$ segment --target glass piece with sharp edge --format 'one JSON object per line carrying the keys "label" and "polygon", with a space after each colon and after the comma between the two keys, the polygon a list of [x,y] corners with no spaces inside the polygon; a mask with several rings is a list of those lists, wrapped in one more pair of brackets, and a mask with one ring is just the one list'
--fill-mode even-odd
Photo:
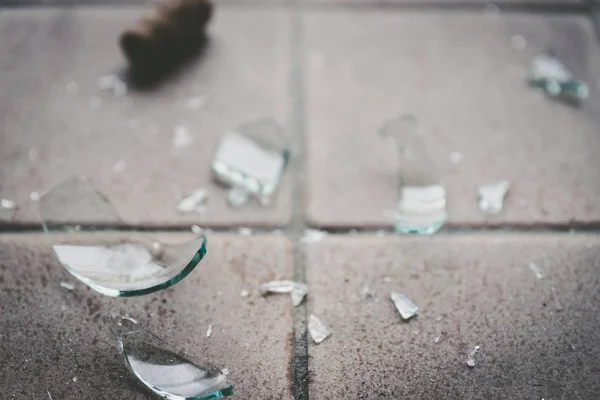
{"label": "glass piece with sharp edge", "polygon": [[272,120],[265,119],[244,125],[224,135],[218,146],[211,166],[214,178],[219,182],[229,187],[237,187],[245,190],[259,200],[263,204],[269,204],[265,199],[271,197],[278,187],[290,154],[287,141],[281,127]]}
{"label": "glass piece with sharp edge", "polygon": [[531,86],[540,88],[550,96],[559,98],[568,102],[577,103],[589,96],[589,89],[585,82],[573,78],[572,74],[560,60],[549,51],[536,57],[532,62],[529,70],[528,81]]}
{"label": "glass piece with sharp edge", "polygon": [[398,154],[398,200],[395,219],[395,230],[400,233],[431,234],[439,230],[446,221],[446,189],[440,185],[436,168],[417,129],[417,119],[412,115],[403,115],[384,124],[379,132],[382,137],[391,137],[395,142]]}
{"label": "glass piece with sharp edge", "polygon": [[[40,198],[39,207],[43,228],[57,258],[72,275],[98,292],[108,296],[119,297],[129,297],[147,294],[170,287],[183,279],[195,268],[206,253],[206,237],[200,236],[186,242],[177,244],[164,244],[140,234],[115,232],[110,234],[106,233],[93,232],[94,228],[105,226],[118,226],[124,224],[107,198],[95,189],[86,177],[73,177],[56,186]],[[90,229],[81,230],[81,225],[88,225]]]}
{"label": "glass piece with sharp edge", "polygon": [[112,334],[117,340],[118,351],[123,357],[126,365],[139,381],[152,391],[167,400],[212,400],[232,396],[233,392],[232,386],[228,383],[225,373],[210,363],[192,360],[176,351],[162,339],[143,327],[140,323],[131,318],[108,314],[104,319]]}
{"label": "glass piece with sharp edge", "polygon": [[499,181],[478,185],[476,190],[479,207],[481,211],[491,214],[498,214],[503,210],[504,200],[508,192],[510,184],[508,181]]}
{"label": "glass piece with sharp edge", "polygon": [[478,345],[474,347],[474,348],[469,354],[466,361],[467,366],[471,368],[475,367],[476,364],[475,360],[475,356],[479,350],[480,348],[480,346]]}
{"label": "glass piece with sharp edge", "polygon": [[292,303],[294,307],[300,305],[305,296],[308,294],[308,286],[304,283],[289,281],[272,281],[262,284],[260,287],[260,291],[263,296],[273,293],[289,293],[292,299]]}
{"label": "glass piece with sharp edge", "polygon": [[318,344],[322,342],[329,337],[332,333],[330,329],[320,320],[316,316],[311,314],[308,321],[308,329],[311,336],[316,344]]}
{"label": "glass piece with sharp edge", "polygon": [[390,297],[394,304],[397,310],[400,314],[403,320],[407,320],[415,316],[418,312],[418,308],[410,299],[403,295],[399,293],[395,292],[391,292]]}

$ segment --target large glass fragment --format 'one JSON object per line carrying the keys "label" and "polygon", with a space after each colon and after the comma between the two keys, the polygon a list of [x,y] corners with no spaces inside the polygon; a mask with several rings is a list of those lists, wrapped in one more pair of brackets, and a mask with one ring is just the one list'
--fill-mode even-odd
{"label": "large glass fragment", "polygon": [[[111,234],[100,234],[96,228],[103,227],[117,227],[124,224],[107,198],[95,189],[86,177],[73,177],[56,186],[40,198],[39,209],[44,230],[57,258],[72,275],[98,292],[113,297],[129,297],[147,294],[170,287],[184,278],[195,268],[206,253],[206,238],[202,235],[181,244],[164,244],[140,234],[115,232]],[[84,232],[81,228],[82,224],[87,226]]]}
{"label": "large glass fragment", "polygon": [[260,291],[263,296],[274,293],[290,293],[291,298],[293,306],[295,307],[301,304],[304,298],[308,293],[308,287],[305,283],[290,281],[272,281],[265,283],[260,286]]}
{"label": "large glass fragment", "polygon": [[391,137],[395,142],[398,154],[398,200],[395,219],[395,230],[400,233],[431,234],[439,230],[446,221],[446,190],[439,183],[435,166],[417,130],[417,121],[413,115],[404,115],[386,123],[380,130],[380,135],[384,137]]}
{"label": "large glass fragment", "polygon": [[589,93],[589,89],[585,82],[573,78],[572,74],[562,62],[554,55],[550,51],[536,57],[532,62],[529,71],[528,80],[531,86],[543,89],[549,96],[556,97],[569,102],[578,102],[588,97]]}
{"label": "large glass fragment", "polygon": [[274,121],[266,119],[244,125],[224,135],[221,140],[216,151],[211,167],[215,179],[226,186],[238,188],[257,198],[263,204],[268,204],[271,197],[278,187],[290,154],[287,141],[281,127]]}
{"label": "large glass fragment", "polygon": [[126,366],[139,380],[143,384],[152,391],[167,400],[212,400],[232,396],[233,392],[232,386],[228,383],[225,373],[209,363],[196,361],[182,355],[162,339],[146,329],[137,321],[131,318],[108,314],[105,318],[105,322],[116,339],[119,353],[123,356]]}

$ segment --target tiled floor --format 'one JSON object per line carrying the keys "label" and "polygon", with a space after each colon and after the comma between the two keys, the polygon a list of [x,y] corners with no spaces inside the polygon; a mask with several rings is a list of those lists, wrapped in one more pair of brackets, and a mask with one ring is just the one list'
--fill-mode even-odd
{"label": "tiled floor", "polygon": [[[238,399],[440,398],[465,399],[496,398],[592,399],[597,392],[600,264],[600,138],[600,53],[593,25],[576,0],[562,2],[506,0],[511,12],[501,12],[479,0],[430,2],[317,0],[243,2],[234,0],[219,1],[205,53],[153,91],[130,91],[121,99],[97,88],[98,77],[124,70],[124,62],[117,45],[119,33],[141,13],[140,1],[114,7],[109,0],[75,7],[11,7],[0,9],[0,197],[16,201],[16,211],[0,210],[0,392],[8,398],[99,399],[152,397],[127,373],[99,317],[110,310],[132,315],[187,353],[227,369]],[[111,199],[128,226],[179,239],[193,223],[218,230],[209,236],[208,255],[186,279],[170,289],[140,298],[109,300],[79,283],[56,261],[42,235],[31,231],[40,225],[35,203],[28,198],[75,174],[86,175]],[[237,125],[265,116],[279,121],[292,139],[292,161],[272,207],[249,206],[234,212],[225,203],[226,190],[212,183],[208,165],[221,134]],[[392,146],[375,133],[384,120],[405,113],[414,113],[431,162],[449,192],[447,232],[430,237],[392,236],[390,211],[396,203],[396,158]],[[579,109],[552,101],[526,85],[525,76],[531,58],[551,47],[576,75],[590,84],[590,96]],[[475,185],[498,178],[512,181],[504,212],[489,218],[476,209]],[[270,279],[306,279],[310,291],[306,302],[294,310],[287,296],[260,297],[257,286]],[[202,186],[211,193],[206,214],[178,214],[177,198]],[[391,290],[400,291],[419,304],[419,316],[403,323],[388,297]],[[314,313],[331,327],[333,336],[317,346],[307,337],[306,316]],[[186,125],[195,137],[191,146],[174,150],[171,137],[177,124]],[[317,244],[297,241],[309,226],[329,230],[330,236]],[[206,96],[200,110],[186,110],[182,102],[194,96]],[[474,345],[482,346],[472,370],[464,362]],[[244,225],[260,228],[260,234],[246,237],[235,232]],[[526,48],[517,51],[510,43],[515,34],[525,38]],[[61,281],[76,283],[73,292],[60,287]],[[459,163],[449,161],[452,151],[463,155]],[[120,159],[127,165],[122,172],[112,172]],[[67,94],[69,82],[77,83],[77,93]],[[212,337],[206,338],[208,323],[216,326]],[[129,230],[104,234],[129,236]],[[541,279],[528,266],[539,266]]]}

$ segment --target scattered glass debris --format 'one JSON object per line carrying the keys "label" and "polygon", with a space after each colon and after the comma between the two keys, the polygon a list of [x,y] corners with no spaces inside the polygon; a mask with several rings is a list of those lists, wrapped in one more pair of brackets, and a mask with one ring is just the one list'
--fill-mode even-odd
{"label": "scattered glass debris", "polygon": [[242,235],[243,236],[248,236],[252,235],[252,229],[246,227],[242,227],[238,229],[238,234]]}
{"label": "scattered glass debris", "polygon": [[79,85],[74,81],[69,81],[66,86],[66,92],[67,94],[72,95],[77,94],[77,93],[79,90]]}
{"label": "scattered glass debris", "polygon": [[30,195],[30,200],[35,202],[39,201],[40,197],[40,195],[36,192],[31,192]]}
{"label": "scattered glass debris", "polygon": [[316,243],[322,241],[328,234],[327,232],[319,230],[313,229],[305,229],[303,235],[300,239],[300,242],[305,243]]}
{"label": "scattered glass debris", "polygon": [[332,333],[328,327],[320,320],[314,315],[310,313],[308,323],[308,329],[311,336],[313,340],[316,344],[319,344],[329,337],[330,337]]}
{"label": "scattered glass debris", "polygon": [[228,190],[227,199],[228,203],[230,207],[236,209],[241,207],[248,203],[249,195],[245,189],[240,187],[235,186]]}
{"label": "scattered glass debris", "polygon": [[91,97],[89,100],[89,107],[92,109],[97,109],[101,107],[102,105],[102,100],[98,97]]}
{"label": "scattered glass debris", "polygon": [[204,103],[205,104],[206,100],[205,96],[197,96],[195,97],[191,97],[186,100],[184,104],[185,108],[189,110],[198,110],[203,107]]}
{"label": "scattered glass debris", "polygon": [[202,232],[203,231],[201,227],[197,225],[192,225],[191,227],[191,231],[196,234],[201,234]]}
{"label": "scattered glass debris", "polygon": [[78,379],[76,376],[72,378],[73,382],[77,382],[78,380]]}
{"label": "scattered glass debris", "polygon": [[205,189],[201,188],[191,193],[191,194],[180,199],[177,205],[178,212],[186,213],[195,212],[202,213],[206,211],[206,204],[208,200],[208,193]]}
{"label": "scattered glass debris", "polygon": [[439,184],[435,164],[431,158],[417,129],[417,120],[414,115],[406,114],[386,122],[378,132],[383,137],[389,137],[394,140],[398,156],[398,200],[394,224],[396,232],[401,233],[424,234],[432,234],[439,230],[446,221],[446,189]]}
{"label": "scattered glass debris", "polygon": [[123,160],[118,160],[112,167],[112,172],[116,174],[118,174],[122,172],[126,169],[127,165],[127,163]]}
{"label": "scattered glass debris", "polygon": [[550,96],[560,98],[570,102],[577,102],[588,97],[589,93],[589,89],[585,82],[573,78],[571,73],[560,60],[550,53],[544,53],[533,60],[530,67],[528,79],[531,86],[541,88]]}
{"label": "scattered glass debris", "polygon": [[308,294],[308,287],[306,284],[297,282],[289,281],[270,281],[272,282],[265,283],[260,286],[260,291],[263,296],[273,293],[290,293],[292,299],[292,303],[294,307],[300,305],[305,296]]}
{"label": "scattered glass debris", "polygon": [[196,266],[206,254],[206,240],[204,236],[199,236],[187,242],[173,245],[163,245],[146,237],[142,234],[124,233],[104,236],[100,237],[91,233],[80,233],[76,228],[79,223],[119,225],[123,223],[106,197],[94,189],[90,181],[84,177],[74,177],[56,186],[40,198],[39,207],[43,228],[53,248],[56,257],[73,276],[100,293],[110,296],[130,297],[147,294],[170,287],[185,278]]}
{"label": "scattered glass debris", "polygon": [[249,295],[249,291],[245,289],[243,289],[240,294],[241,297],[248,297]]}
{"label": "scattered glass debris", "polygon": [[10,200],[6,199],[1,199],[0,202],[0,207],[1,207],[8,210],[12,210],[16,208],[16,206],[14,202]]}
{"label": "scattered glass debris", "polygon": [[193,135],[186,126],[182,125],[176,125],[173,131],[172,144],[175,149],[181,149],[189,146],[193,143],[194,139]]}
{"label": "scattered glass debris", "polygon": [[540,268],[535,263],[531,262],[529,264],[529,269],[533,272],[537,279],[543,279],[544,277],[544,276]]}
{"label": "scattered glass debris", "polygon": [[211,166],[215,180],[229,187],[239,187],[245,189],[250,195],[255,196],[263,203],[275,192],[280,183],[283,172],[289,158],[289,151],[281,127],[272,120],[264,120],[245,125],[223,136],[217,148]]}
{"label": "scattered glass debris", "polygon": [[59,285],[60,287],[70,291],[72,291],[76,288],[75,287],[73,284],[66,282],[61,281]]}
{"label": "scattered glass debris", "polygon": [[117,75],[109,75],[101,77],[97,81],[97,85],[99,89],[104,90],[111,91],[115,97],[124,97],[127,93],[127,87],[126,83],[121,80]]}
{"label": "scattered glass debris", "polygon": [[215,399],[232,396],[233,392],[232,386],[227,382],[226,374],[208,362],[198,362],[178,353],[168,343],[145,328],[137,321],[131,318],[108,314],[105,318],[105,322],[109,327],[111,333],[117,339],[118,351],[123,357],[127,367],[139,381],[156,394],[167,400],[196,399]]}
{"label": "scattered glass debris", "polygon": [[516,34],[510,37],[510,44],[513,49],[519,51],[521,51],[525,49],[527,43],[526,42],[525,38],[521,35]]}
{"label": "scattered glass debris", "polygon": [[213,331],[213,326],[214,325],[210,324],[209,323],[206,335],[206,337],[210,337],[212,335]]}
{"label": "scattered glass debris", "polygon": [[481,211],[491,214],[499,214],[503,209],[503,203],[509,189],[510,183],[505,180],[478,185],[476,190],[479,207]]}
{"label": "scattered glass debris", "polygon": [[462,153],[458,152],[459,151],[455,151],[450,154],[449,158],[451,162],[456,164],[460,163],[463,157]]}
{"label": "scattered glass debris", "polygon": [[439,343],[441,339],[441,338],[440,336],[436,336],[434,339],[434,343]]}
{"label": "scattered glass debris", "polygon": [[400,314],[403,320],[407,320],[417,315],[418,311],[418,307],[409,299],[405,296],[399,293],[395,292],[391,292],[390,296],[397,310]]}
{"label": "scattered glass debris", "polygon": [[470,353],[468,356],[466,363],[470,368],[471,368],[475,367],[476,363],[474,358],[478,351],[479,351],[480,347],[479,345],[478,345],[474,347],[474,348]]}

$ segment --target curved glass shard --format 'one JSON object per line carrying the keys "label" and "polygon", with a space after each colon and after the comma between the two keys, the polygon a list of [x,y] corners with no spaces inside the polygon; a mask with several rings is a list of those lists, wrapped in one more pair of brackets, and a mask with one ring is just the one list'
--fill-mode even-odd
{"label": "curved glass shard", "polygon": [[445,222],[447,217],[446,208],[446,189],[439,184],[438,175],[434,164],[417,129],[417,121],[415,117],[407,114],[389,121],[383,125],[379,132],[382,137],[391,137],[395,142],[398,154],[398,200],[394,225],[396,231],[400,233],[431,234],[439,230]]}
{"label": "curved glass shard", "polygon": [[146,329],[136,320],[118,315],[107,314],[104,320],[111,332],[117,340],[118,350],[123,357],[127,367],[145,386],[163,398],[169,400],[212,400],[232,396],[233,392],[232,386],[228,383],[225,373],[209,363],[193,361],[177,352],[167,343],[162,339]]}
{"label": "curved glass shard", "polygon": [[262,206],[270,203],[269,199],[278,188],[286,165],[290,155],[289,146],[283,130],[274,120],[265,119],[243,125],[223,136],[218,146],[211,166],[215,180],[227,186],[242,189],[257,198]]}
{"label": "curved glass shard", "polygon": [[530,85],[534,87],[538,87],[545,91],[548,96],[557,97],[568,102],[577,103],[589,96],[589,89],[585,82],[573,78],[572,74],[560,60],[549,51],[536,57],[532,62],[529,70],[528,79]]}
{"label": "curved glass shard", "polygon": [[[95,227],[123,225],[122,221],[107,198],[95,189],[86,177],[73,177],[56,186],[39,199],[39,209],[44,230],[57,258],[72,275],[98,292],[108,296],[119,297],[129,297],[147,294],[170,287],[186,277],[198,264],[206,253],[206,237],[200,236],[184,243],[173,245],[164,244],[139,234],[117,232],[109,234],[94,232]],[[80,230],[83,224],[89,226],[85,231]]]}

